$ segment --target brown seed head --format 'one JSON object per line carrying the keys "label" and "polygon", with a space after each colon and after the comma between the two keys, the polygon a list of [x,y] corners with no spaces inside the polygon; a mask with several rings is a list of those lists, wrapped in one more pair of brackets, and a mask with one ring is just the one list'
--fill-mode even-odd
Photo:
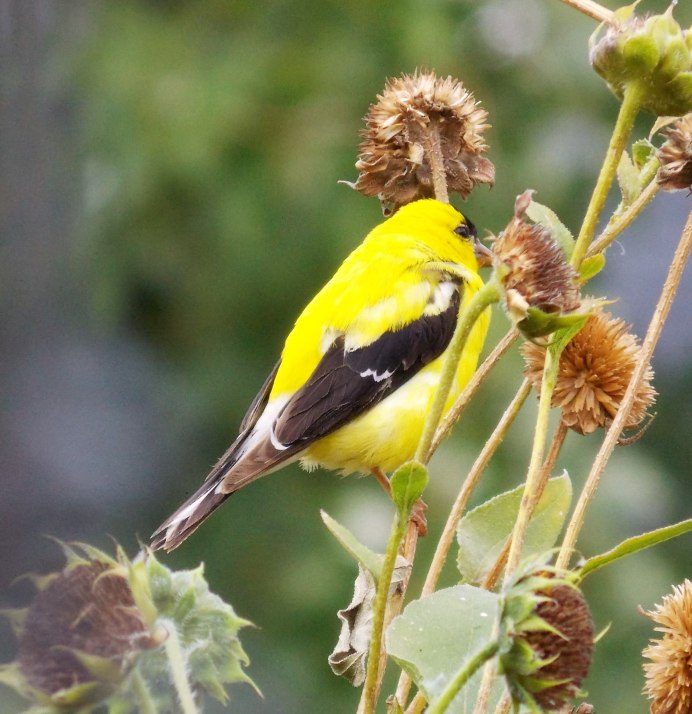
{"label": "brown seed head", "polygon": [[659,625],[655,630],[662,633],[661,639],[652,639],[642,654],[651,661],[643,665],[646,678],[644,691],[651,701],[651,714],[689,714],[692,710],[692,582],[686,579],[683,584],[673,587],[673,594],[664,597],[662,603],[656,606],[655,610],[643,613]]}
{"label": "brown seed head", "polygon": [[535,614],[560,633],[538,630],[526,633],[525,638],[539,659],[551,660],[531,675],[537,680],[544,682],[563,682],[533,693],[534,698],[539,706],[546,711],[559,710],[566,702],[579,694],[581,684],[588,672],[592,656],[594,632],[593,622],[587,603],[580,591],[568,585],[558,585],[539,594],[548,598],[536,606]]}
{"label": "brown seed head", "polygon": [[533,711],[563,711],[569,700],[581,695],[580,688],[590,666],[594,641],[594,627],[586,600],[574,583],[573,575],[542,563],[528,563],[522,565],[505,594],[501,625],[505,636],[511,637],[511,646],[501,657],[501,665],[515,706],[524,703]]}
{"label": "brown seed head", "polygon": [[434,195],[430,161],[427,154],[431,132],[438,132],[448,191],[459,193],[464,199],[478,183],[494,184],[494,165],[481,155],[488,149],[482,134],[488,127],[487,114],[461,82],[451,77],[439,78],[433,72],[417,71],[413,74],[389,79],[377,102],[371,106],[365,118],[366,125],[356,166],[360,173],[354,187],[366,195],[379,197],[397,208],[412,201]]}
{"label": "brown seed head", "polygon": [[516,198],[514,215],[505,229],[493,243],[494,262],[504,287],[510,312],[516,307],[519,315],[529,307],[536,308],[546,313],[561,313],[570,312],[579,308],[580,298],[576,272],[569,264],[563,251],[549,232],[542,225],[529,223],[523,217],[531,201],[531,191],[527,191]]}
{"label": "brown seed head", "polygon": [[[565,424],[581,434],[592,433],[596,428],[609,426],[618,410],[634,370],[640,349],[636,337],[628,331],[628,327],[623,320],[614,318],[609,313],[597,310],[588,319],[585,325],[566,347],[561,355],[557,381],[551,404],[562,409],[562,419]],[[650,367],[639,387],[625,427],[629,429],[637,427],[647,415],[647,411],[655,399],[656,393],[651,384],[653,371]],[[545,357],[545,348],[527,341],[521,348],[526,364],[524,373],[539,393]]]}
{"label": "brown seed head", "polygon": [[658,182],[664,190],[686,189],[692,191],[692,114],[688,114],[675,122],[666,132],[667,140],[659,150],[658,155],[661,165],[657,177]]}
{"label": "brown seed head", "polygon": [[149,631],[135,607],[131,591],[126,577],[107,562],[92,561],[65,570],[52,580],[44,589],[39,591],[28,610],[19,642],[18,660],[21,672],[29,685],[50,695],[78,684],[94,681],[94,676],[76,653],[106,658],[125,669],[129,656],[150,645]]}

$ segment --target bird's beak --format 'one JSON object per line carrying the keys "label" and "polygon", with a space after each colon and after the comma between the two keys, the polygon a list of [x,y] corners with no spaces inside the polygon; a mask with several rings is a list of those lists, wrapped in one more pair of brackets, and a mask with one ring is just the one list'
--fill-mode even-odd
{"label": "bird's beak", "polygon": [[474,251],[479,267],[490,267],[492,264],[492,251],[477,239],[474,242]]}

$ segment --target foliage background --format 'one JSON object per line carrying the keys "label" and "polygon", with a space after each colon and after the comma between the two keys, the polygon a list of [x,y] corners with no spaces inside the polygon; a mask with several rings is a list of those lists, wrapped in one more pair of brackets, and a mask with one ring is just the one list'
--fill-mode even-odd
{"label": "foliage background", "polygon": [[[281,0],[135,0],[125,3],[102,0],[2,0],[2,110],[0,114],[2,257],[0,352],[2,498],[0,502],[0,590],[4,604],[21,603],[26,585],[8,586],[19,574],[58,567],[60,555],[43,534],[107,546],[111,535],[131,552],[198,483],[231,439],[248,403],[270,369],[295,315],[381,215],[378,204],[336,182],[352,179],[361,118],[387,78],[423,66],[461,78],[491,112],[490,157],[497,166],[497,186],[475,191],[463,208],[481,228],[499,232],[511,214],[514,196],[529,186],[574,229],[578,226],[615,117],[617,103],[588,65],[586,43],[595,23],[554,0],[407,0],[400,2]],[[321,525],[318,508],[327,510],[375,548],[383,548],[392,508],[374,482],[288,469],[239,493],[168,561],[185,568],[204,560],[212,587],[260,627],[244,636],[263,701],[245,686],[232,690],[233,710],[247,712],[355,711],[358,693],[331,675],[325,661],[339,631],[335,611],[349,601],[355,569]],[[692,373],[688,367],[692,328],[686,309],[692,290],[688,274],[655,359],[659,414],[642,441],[615,454],[580,544],[589,555],[640,531],[688,517]],[[645,712],[638,655],[650,632],[636,606],[649,607],[690,571],[689,538],[620,564],[586,583],[598,626],[613,625],[599,649],[587,687],[599,711]],[[691,200],[682,194],[660,196],[610,256],[598,289],[620,301],[612,308],[643,333]],[[435,460],[428,494],[430,534],[419,550],[419,570],[446,518],[447,507],[473,457],[521,379],[517,354],[507,358]],[[491,465],[478,499],[515,485],[526,472],[533,403]],[[600,439],[570,436],[563,461],[578,488]],[[8,631],[0,630],[0,659],[13,656]],[[0,688],[0,710],[19,711],[19,704]],[[683,26],[692,21],[692,7],[675,10]],[[506,328],[498,313],[493,330],[495,340]],[[665,7],[650,0],[646,11]]]}

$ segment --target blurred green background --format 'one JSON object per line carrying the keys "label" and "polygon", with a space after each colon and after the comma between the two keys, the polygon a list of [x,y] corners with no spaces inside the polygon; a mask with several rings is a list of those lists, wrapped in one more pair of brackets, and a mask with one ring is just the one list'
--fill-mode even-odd
{"label": "blurred green background", "polygon": [[[2,498],[0,502],[0,585],[3,604],[21,604],[26,589],[9,585],[21,573],[57,568],[61,557],[45,533],[111,548],[111,535],[132,552],[201,480],[232,438],[243,413],[273,364],[296,314],[381,215],[379,205],[337,182],[353,179],[361,119],[388,77],[424,66],[461,79],[490,112],[489,155],[497,167],[496,187],[476,191],[462,207],[480,228],[498,232],[511,215],[515,195],[530,187],[575,230],[580,223],[618,106],[588,64],[587,41],[596,24],[556,0],[404,0],[400,2],[277,0],[254,3],[240,0],[2,0],[2,36],[0,352]],[[339,479],[325,472],[307,474],[293,466],[240,492],[165,562],[191,568],[203,559],[211,586],[259,628],[242,634],[263,699],[243,685],[232,688],[231,710],[250,713],[354,712],[359,692],[332,676],[325,661],[340,631],[335,611],[349,602],[356,569],[320,523],[322,507],[376,549],[383,549],[393,509],[372,479]],[[641,442],[615,453],[579,544],[587,555],[606,549],[627,536],[690,516],[689,483],[692,372],[688,366],[692,327],[686,309],[692,290],[688,274],[655,359],[659,414]],[[650,607],[691,571],[689,537],[645,553],[593,577],[586,586],[599,630],[613,623],[600,646],[586,687],[599,712],[645,713],[639,653],[652,631],[636,606]],[[592,291],[620,300],[611,308],[644,332],[691,199],[680,193],[661,196],[609,254],[609,265]],[[428,495],[430,533],[419,549],[414,594],[449,506],[468,467],[520,381],[521,363],[514,352],[493,375],[434,462]],[[489,469],[476,501],[519,483],[526,469],[534,408],[533,398]],[[601,438],[598,434],[583,439],[571,434],[560,464],[580,487]],[[1,625],[0,658],[7,662],[13,652],[8,626]],[[19,711],[18,701],[0,687],[0,711]],[[505,317],[497,313],[489,345],[506,330]],[[692,22],[692,6],[675,10],[683,25]],[[646,2],[642,10],[664,9],[665,3]],[[637,129],[647,133],[649,117]]]}

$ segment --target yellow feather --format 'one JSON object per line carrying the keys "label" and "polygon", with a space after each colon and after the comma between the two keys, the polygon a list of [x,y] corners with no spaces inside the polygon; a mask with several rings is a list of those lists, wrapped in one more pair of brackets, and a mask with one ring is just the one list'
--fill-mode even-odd
{"label": "yellow feather", "polygon": [[[466,304],[482,285],[472,244],[453,233],[464,217],[451,206],[431,199],[416,202],[403,207],[391,218],[376,227],[342,264],[333,277],[303,311],[286,341],[280,365],[269,400],[292,394],[305,383],[336,336],[344,335],[348,347],[361,347],[373,342],[385,332],[398,329],[421,316],[437,286],[459,267],[465,276],[462,304]],[[445,353],[424,368],[413,378],[370,410],[310,446],[300,460],[307,469],[322,466],[345,473],[366,472],[375,467],[390,471],[414,455],[434,395]],[[445,409],[446,413],[475,370],[489,322],[487,311],[473,328],[458,369],[454,386]]]}
{"label": "yellow feather", "polygon": [[[287,339],[266,405],[263,391],[247,414],[242,433],[217,463],[205,482],[153,535],[153,548],[176,548],[235,490],[297,458],[307,468],[321,466],[347,473],[381,469],[388,472],[413,457],[438,384],[446,352],[426,364],[423,354],[415,354],[416,344],[411,345],[416,372],[407,380],[385,382],[399,369],[408,369],[395,355],[379,354],[381,344],[406,351],[406,339],[416,340],[412,333],[401,333],[373,348],[373,360],[394,359],[393,372],[376,373],[377,361],[353,371],[353,385],[348,372],[340,371],[340,391],[332,391],[335,371],[320,373],[317,392],[301,391],[336,340],[342,339],[346,352],[369,346],[390,332],[396,332],[423,317],[432,318],[416,325],[416,329],[438,330],[438,334],[424,334],[434,350],[434,339],[444,337],[439,333],[459,282],[463,283],[460,300],[464,306],[482,285],[472,243],[454,232],[464,217],[451,206],[428,198],[402,207],[394,216],[376,227],[345,261],[300,315]],[[474,326],[465,347],[445,409],[449,409],[475,369],[490,319],[488,310]],[[295,405],[298,428],[283,445],[275,430],[290,406]],[[381,383],[384,390],[398,384],[383,398],[373,391],[373,402],[348,402],[349,388],[362,399],[362,388]],[[329,428],[318,420],[330,420],[330,412],[348,414],[360,415],[331,423],[343,425]],[[310,421],[315,402],[300,403],[305,393],[313,394],[323,411]],[[343,352],[331,350],[329,359],[343,359]],[[338,395],[346,403],[327,403]]]}

